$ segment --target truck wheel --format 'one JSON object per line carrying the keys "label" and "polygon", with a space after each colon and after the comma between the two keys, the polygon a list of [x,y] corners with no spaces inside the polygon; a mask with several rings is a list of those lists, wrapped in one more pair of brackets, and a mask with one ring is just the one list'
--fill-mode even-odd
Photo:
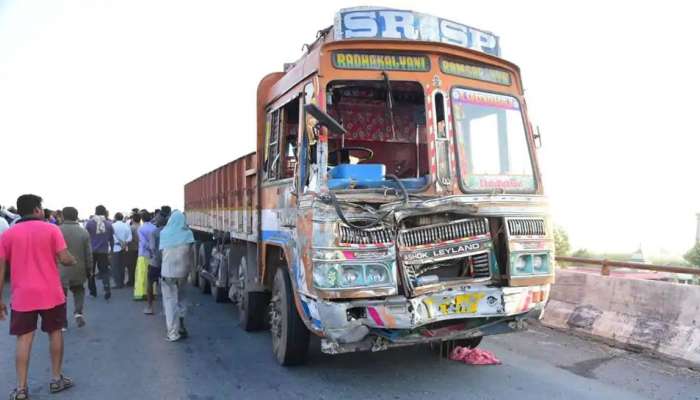
{"label": "truck wheel", "polygon": [[238,278],[237,287],[235,291],[235,302],[237,303],[240,325],[245,331],[254,331],[266,329],[266,313],[269,300],[269,294],[262,292],[253,292],[249,291],[250,288],[249,281],[251,274],[248,268],[246,258],[242,257],[238,269]]}
{"label": "truck wheel", "polygon": [[204,277],[200,275],[199,274],[198,281],[198,285],[200,289],[202,294],[209,294],[211,291],[211,286],[209,281]]}
{"label": "truck wheel", "polygon": [[210,282],[203,276],[201,274],[202,271],[207,270],[207,254],[206,256],[207,247],[205,243],[202,243],[199,247],[198,257],[199,265],[197,268],[197,275],[198,285],[200,289],[203,294],[209,294],[211,289],[210,288]]}
{"label": "truck wheel", "polygon": [[193,287],[199,287],[199,271],[198,264],[199,246],[198,244],[194,244],[192,253],[193,255],[192,270],[189,277],[191,283]]}
{"label": "truck wheel", "polygon": [[284,267],[277,268],[274,280],[270,310],[270,321],[273,351],[277,360],[280,365],[295,365],[303,363],[306,359],[309,343],[309,332],[297,312],[294,300],[290,278]]}
{"label": "truck wheel", "polygon": [[216,284],[212,284],[210,290],[211,293],[216,303],[223,303],[227,302],[228,299],[226,289],[218,286]]}

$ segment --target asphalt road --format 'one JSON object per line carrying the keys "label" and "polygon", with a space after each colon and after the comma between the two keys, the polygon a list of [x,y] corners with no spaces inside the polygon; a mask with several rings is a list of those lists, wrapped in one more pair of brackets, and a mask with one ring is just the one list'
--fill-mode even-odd
{"label": "asphalt road", "polygon": [[[482,345],[502,360],[503,365],[474,367],[438,358],[425,347],[405,348],[376,353],[364,353],[329,356],[321,354],[315,340],[307,365],[293,368],[279,367],[272,358],[269,332],[247,333],[238,328],[234,307],[230,304],[214,304],[212,297],[190,289],[188,293],[191,304],[188,326],[191,338],[177,343],[166,342],[162,310],[154,316],[142,315],[143,303],[133,302],[126,290],[114,291],[114,298],[108,303],[101,299],[88,299],[86,307],[88,325],[80,330],[72,325],[66,335],[65,372],[76,380],[76,387],[57,395],[48,394],[49,366],[46,335],[37,336],[30,367],[30,392],[33,399],[170,399],[202,400],[225,399],[516,399],[700,399],[700,374],[645,355],[631,353],[540,327],[527,332],[486,338]],[[7,335],[8,321],[0,323],[0,397],[14,387],[14,339]]]}

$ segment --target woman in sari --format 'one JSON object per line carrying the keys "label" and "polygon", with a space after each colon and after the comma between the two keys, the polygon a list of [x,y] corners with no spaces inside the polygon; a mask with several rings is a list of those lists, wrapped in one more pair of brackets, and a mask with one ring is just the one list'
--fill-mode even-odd
{"label": "woman in sari", "polygon": [[160,234],[159,249],[162,253],[161,280],[162,301],[165,315],[168,341],[176,341],[188,336],[184,324],[184,319],[186,311],[186,306],[184,302],[184,289],[188,275],[192,267],[192,255],[194,239],[193,233],[187,226],[184,214],[178,210],[173,211],[167,224]]}

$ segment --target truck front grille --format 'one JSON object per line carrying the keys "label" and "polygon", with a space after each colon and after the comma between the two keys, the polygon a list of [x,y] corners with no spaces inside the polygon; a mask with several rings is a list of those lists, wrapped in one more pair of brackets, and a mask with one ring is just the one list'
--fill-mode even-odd
{"label": "truck front grille", "polygon": [[481,235],[485,235],[489,232],[488,223],[485,218],[471,218],[451,222],[446,224],[435,225],[402,230],[399,234],[399,244],[402,246],[412,247],[421,245],[432,244],[450,240],[454,240]]}
{"label": "truck front grille", "polygon": [[510,236],[545,236],[545,228],[544,219],[538,218],[510,218],[507,223]]}
{"label": "truck front grille", "polygon": [[[470,255],[454,260],[449,261],[418,265],[404,265],[409,281],[415,286],[422,286],[424,278],[427,283],[435,283],[469,279],[487,279],[491,277],[490,264],[490,254],[488,251]],[[432,275],[434,279],[426,279]]]}
{"label": "truck front grille", "polygon": [[386,228],[373,228],[362,230],[343,225],[339,225],[339,240],[340,244],[378,244],[393,243],[393,238],[392,231]]}
{"label": "truck front grille", "polygon": [[490,278],[489,253],[486,253],[482,253],[471,256],[471,261],[473,270],[474,278]]}

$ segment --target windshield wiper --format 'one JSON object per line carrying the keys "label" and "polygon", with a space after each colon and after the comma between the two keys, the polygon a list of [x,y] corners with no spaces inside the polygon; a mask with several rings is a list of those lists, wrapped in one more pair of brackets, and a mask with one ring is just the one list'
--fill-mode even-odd
{"label": "windshield wiper", "polygon": [[382,73],[387,90],[386,102],[391,124],[392,135],[392,139],[396,141],[396,135],[394,114],[393,107],[393,97],[392,90],[388,74],[386,71],[382,71]]}

